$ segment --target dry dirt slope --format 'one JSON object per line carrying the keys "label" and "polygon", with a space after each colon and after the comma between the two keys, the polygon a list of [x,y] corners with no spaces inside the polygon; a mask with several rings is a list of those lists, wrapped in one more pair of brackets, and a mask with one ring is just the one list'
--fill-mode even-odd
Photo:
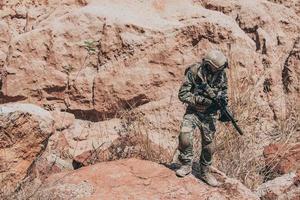
{"label": "dry dirt slope", "polygon": [[[0,3],[1,10],[0,35],[0,64],[1,72],[0,93],[1,103],[16,102],[34,103],[56,113],[65,112],[56,115],[57,129],[50,139],[47,150],[41,159],[52,166],[53,160],[62,159],[60,170],[71,169],[70,165],[74,158],[89,156],[91,151],[98,147],[104,155],[98,156],[87,163],[137,156],[147,147],[147,152],[142,152],[143,158],[160,161],[169,159],[176,146],[178,130],[184,107],[177,99],[177,92],[186,66],[197,61],[203,56],[207,49],[218,48],[224,51],[229,58],[230,66],[228,72],[230,84],[230,101],[246,133],[242,139],[237,139],[223,127],[218,137],[218,152],[215,164],[230,175],[238,178],[252,188],[262,181],[259,174],[263,147],[274,140],[280,141],[299,140],[299,80],[300,41],[299,8],[297,1],[255,1],[224,1],[219,0],[203,1],[156,0],[146,1],[87,1],[81,0],[19,1],[15,0]],[[146,146],[139,146],[136,141],[131,142],[119,152],[118,145],[128,138],[130,134],[142,134],[140,142],[148,141]]]}

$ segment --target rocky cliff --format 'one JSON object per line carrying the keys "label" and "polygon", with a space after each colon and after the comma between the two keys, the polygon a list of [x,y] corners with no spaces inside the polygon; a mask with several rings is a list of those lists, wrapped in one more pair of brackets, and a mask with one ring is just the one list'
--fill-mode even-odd
{"label": "rocky cliff", "polygon": [[[217,149],[214,165],[231,176],[238,179],[253,190],[268,179],[279,176],[276,170],[270,170],[286,155],[279,150],[272,151],[276,158],[268,159],[264,147],[272,143],[282,145],[299,142],[299,107],[300,23],[299,2],[294,0],[285,1],[269,0],[231,0],[227,1],[215,0],[190,0],[186,1],[174,0],[126,0],[122,1],[110,0],[24,0],[0,1],[0,103],[32,103],[50,112],[53,119],[53,131],[34,141],[33,146],[40,144],[47,138],[47,147],[34,150],[23,171],[27,171],[29,165],[30,169],[24,177],[36,178],[49,184],[53,173],[59,172],[64,173],[83,167],[101,162],[133,157],[163,163],[171,162],[177,143],[178,130],[185,107],[176,97],[186,66],[199,61],[208,49],[215,48],[222,50],[230,60],[228,69],[230,105],[246,135],[238,138],[230,125],[218,124]],[[1,143],[7,143],[7,137],[19,130],[12,119],[8,117],[1,119]],[[28,118],[25,122],[36,125],[37,119]],[[291,167],[283,173],[295,171],[297,167]],[[5,156],[1,153],[1,159],[11,164]],[[24,140],[24,145],[33,140]],[[5,173],[10,173],[9,169],[5,168]],[[279,158],[276,152],[281,152]],[[100,168],[105,164],[99,164]]]}

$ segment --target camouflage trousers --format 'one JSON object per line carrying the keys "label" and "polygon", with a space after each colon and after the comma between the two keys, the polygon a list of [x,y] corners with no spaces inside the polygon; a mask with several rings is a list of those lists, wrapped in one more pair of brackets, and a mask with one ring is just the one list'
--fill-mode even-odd
{"label": "camouflage trousers", "polygon": [[215,123],[216,119],[208,114],[197,113],[192,111],[187,111],[184,116],[183,119],[180,130],[179,141],[179,146],[178,148],[180,152],[178,159],[184,164],[192,164],[193,154],[193,138],[195,128],[198,127],[201,133],[201,141],[202,145],[200,160],[200,164],[207,166],[211,165],[214,152],[215,149],[213,139],[214,141],[214,135],[216,130],[215,127]]}

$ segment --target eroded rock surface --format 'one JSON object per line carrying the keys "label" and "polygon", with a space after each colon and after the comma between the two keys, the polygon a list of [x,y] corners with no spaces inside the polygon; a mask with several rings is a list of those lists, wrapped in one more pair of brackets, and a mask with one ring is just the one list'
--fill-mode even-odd
{"label": "eroded rock surface", "polygon": [[275,199],[282,200],[288,199],[295,200],[299,199],[300,195],[300,189],[298,179],[299,179],[299,175],[294,172],[290,172],[290,173],[284,175],[267,182],[259,186],[256,191],[260,198],[264,200],[271,200]]}
{"label": "eroded rock surface", "polygon": [[[181,117],[180,113],[184,112],[183,108],[180,108],[181,103],[170,103],[171,99],[163,99],[163,100],[146,104],[132,111],[125,111],[121,114],[121,118],[116,118],[98,122],[92,122],[85,120],[74,119],[74,115],[66,112],[60,113],[55,111],[51,113],[55,118],[55,125],[56,131],[50,139],[46,150],[37,161],[37,166],[46,165],[51,169],[55,166],[61,170],[69,170],[103,161],[108,161],[131,157],[141,158],[159,162],[168,162],[172,156],[175,146],[177,146],[177,136],[178,124],[180,124]],[[170,112],[163,112],[164,109]],[[48,170],[50,174],[52,170]]]}
{"label": "eroded rock surface", "polygon": [[152,162],[133,159],[105,162],[83,168],[70,172],[56,174],[49,177],[45,182],[35,193],[31,199],[220,199],[218,200],[227,199],[258,199],[258,197],[248,189],[237,182],[233,181],[226,177],[222,177],[224,182],[223,186],[219,188],[213,188],[198,180],[192,175],[181,179],[177,177],[174,172],[162,165]]}
{"label": "eroded rock surface", "polygon": [[267,176],[265,178],[266,182],[261,185],[256,189],[256,193],[260,196],[261,199],[267,200],[276,199],[280,200],[287,199],[297,200],[300,196],[299,177],[300,167],[299,163],[300,159],[300,147],[299,143],[290,143],[286,144],[271,144],[264,148],[265,166],[265,170],[264,174]]}
{"label": "eroded rock surface", "polygon": [[[238,92],[244,92],[248,85],[252,85],[251,81],[261,85],[256,94],[261,94],[253,101],[270,103],[268,110],[276,117],[282,117],[281,109],[286,103],[272,98],[282,94],[282,87],[298,86],[296,63],[287,61],[286,71],[289,75],[284,75],[282,67],[297,40],[299,29],[299,17],[287,8],[272,3],[256,1],[246,1],[229,2],[224,5],[228,11],[219,8],[223,1],[204,2],[204,8],[195,3],[189,2],[136,1],[132,2],[96,1],[81,3],[70,1],[63,2],[61,6],[55,6],[55,1],[38,5],[42,9],[49,9],[53,7],[54,11],[33,29],[29,29],[25,32],[19,32],[16,36],[11,38],[9,45],[10,49],[5,63],[8,74],[5,83],[6,89],[2,91],[7,101],[13,101],[30,100],[51,109],[58,108],[74,113],[77,118],[99,121],[118,115],[118,110],[133,108],[151,101],[156,101],[171,94],[179,84],[185,67],[189,64],[196,61],[205,53],[204,49],[217,47],[225,51],[230,57],[231,63],[236,66],[235,70],[239,77],[231,77],[237,82],[245,80],[244,88],[238,88]],[[22,16],[27,13],[31,13],[33,8],[32,4],[15,4],[11,3],[3,6],[11,11],[9,15],[13,20],[6,19],[7,23],[14,23],[14,16]],[[143,13],[135,12],[146,7],[150,8]],[[285,76],[290,77],[282,80],[281,73]],[[63,7],[67,7],[65,12],[61,12]],[[15,33],[14,28],[9,31]],[[295,79],[292,83],[288,79]],[[127,6],[126,12],[122,9]],[[17,12],[22,14],[13,14]]]}
{"label": "eroded rock surface", "polygon": [[264,149],[264,154],[266,165],[266,167],[270,174],[281,175],[289,173],[300,169],[300,143],[290,143],[288,144],[271,144]]}
{"label": "eroded rock surface", "polygon": [[39,107],[31,104],[5,104],[0,106],[0,161],[0,172],[1,176],[0,183],[0,196],[8,194],[14,191],[18,185],[28,174],[32,165],[36,158],[45,148],[49,138],[54,131],[54,125],[52,117],[48,111],[46,111]]}

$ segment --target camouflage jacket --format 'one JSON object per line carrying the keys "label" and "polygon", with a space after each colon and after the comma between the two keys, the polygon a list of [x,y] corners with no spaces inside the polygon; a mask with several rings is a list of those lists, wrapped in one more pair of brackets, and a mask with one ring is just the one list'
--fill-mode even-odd
{"label": "camouflage jacket", "polygon": [[199,93],[195,94],[195,88],[199,88],[203,84],[208,84],[213,90],[217,94],[220,92],[227,97],[227,90],[228,86],[226,73],[225,70],[220,71],[216,73],[211,72],[204,66],[200,63],[196,63],[188,67],[185,72],[185,77],[183,82],[179,90],[178,96],[181,102],[189,104],[187,109],[194,110],[199,112],[208,113],[206,112],[212,113],[216,113],[217,110],[212,108],[213,105],[204,97]]}

